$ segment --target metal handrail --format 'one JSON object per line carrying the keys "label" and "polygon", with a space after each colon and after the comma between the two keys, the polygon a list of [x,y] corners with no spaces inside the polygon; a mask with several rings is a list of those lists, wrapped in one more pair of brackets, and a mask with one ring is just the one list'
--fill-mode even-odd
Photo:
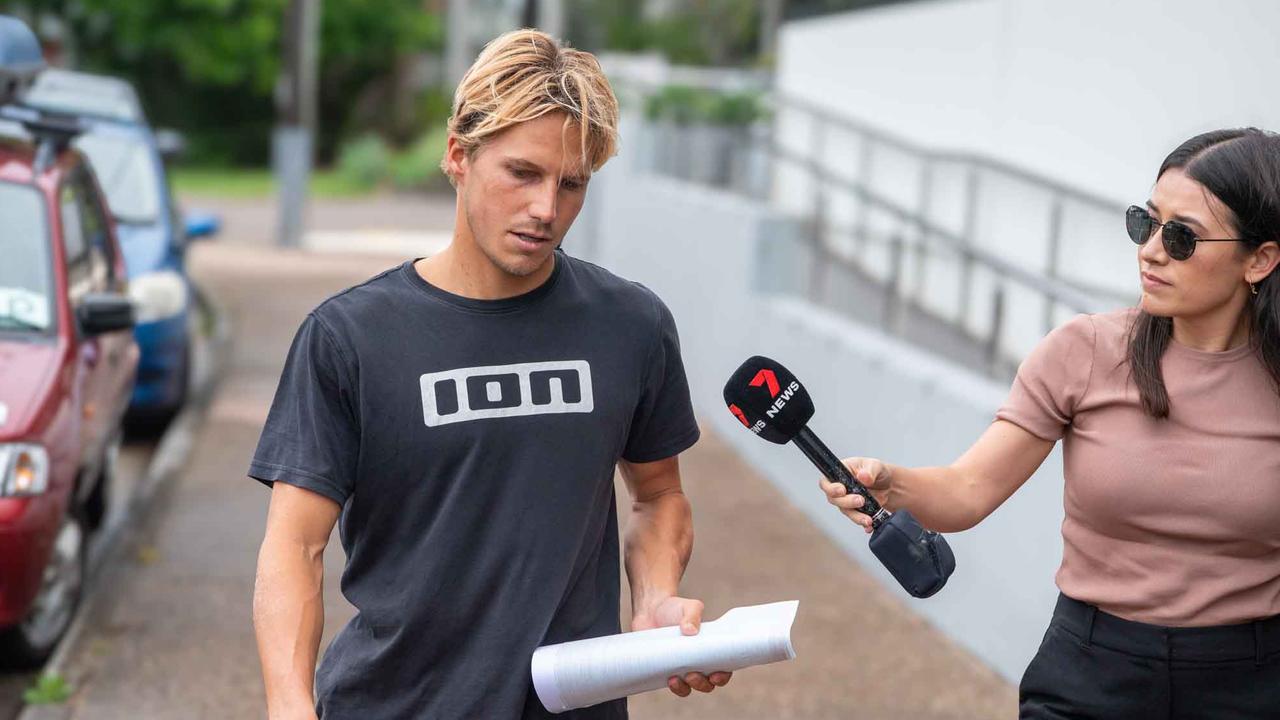
{"label": "metal handrail", "polygon": [[1101,209],[1123,213],[1124,206],[1104,197],[1027,169],[987,156],[965,151],[940,150],[915,143],[865,122],[837,112],[808,100],[784,93],[774,94],[769,104],[774,108],[785,106],[802,111],[805,115],[816,118],[828,125],[855,132],[875,142],[931,162],[961,164],[1007,176],[1051,192],[1058,196]]}
{"label": "metal handrail", "polygon": [[[748,134],[749,148],[736,148],[735,153],[763,152],[769,161],[768,184],[778,178],[773,169],[781,162],[800,167],[816,186],[808,236],[814,251],[809,280],[809,293],[817,302],[825,302],[827,265],[832,262],[870,278],[875,273],[859,258],[839,252],[828,242],[835,231],[861,245],[873,240],[867,224],[868,208],[888,215],[900,230],[888,235],[891,248],[889,277],[884,281],[884,327],[891,332],[902,332],[899,311],[906,303],[950,326],[984,348],[984,369],[996,376],[1006,375],[1016,359],[1002,348],[1006,318],[1006,284],[1011,283],[1038,293],[1043,299],[1042,331],[1052,330],[1058,307],[1077,312],[1094,312],[1132,302],[1132,297],[1118,291],[1058,276],[1058,261],[1067,208],[1123,216],[1123,208],[1113,201],[1001,160],[972,153],[929,148],[807,100],[784,94],[763,94],[775,120],[781,112],[793,113],[812,130],[807,153],[785,146],[771,126],[756,126]],[[994,177],[1011,180],[1042,195],[1048,200],[1045,273],[1023,267],[976,244],[981,191],[980,182]],[[925,310],[919,298],[913,298],[904,284],[907,253],[915,253],[917,269],[924,267],[927,255],[945,251],[960,260],[959,293],[952,318]],[[873,153],[885,150],[901,154],[922,171],[915,208],[878,191],[869,173],[874,173]],[[935,223],[930,216],[932,186],[939,167],[959,168],[967,176],[963,228],[959,231]],[[832,133],[851,135],[858,141],[857,178],[835,172],[824,163],[825,140]],[[987,333],[975,336],[970,328],[975,274],[980,272],[995,278]],[[827,217],[830,192],[857,199],[857,219],[853,226],[836,228]],[[628,83],[643,95],[656,86],[641,81]],[[746,189],[748,193],[771,199],[772,190]],[[917,293],[923,288],[917,273]]]}
{"label": "metal handrail", "polygon": [[[929,237],[943,240],[951,245],[954,251],[991,269],[998,275],[1012,279],[1027,287],[1038,287],[1055,300],[1082,311],[1095,312],[1110,305],[1099,300],[1098,295],[1112,295],[1104,289],[1094,293],[1082,292],[1075,286],[1060,279],[1030,271],[1013,264],[993,253],[966,243],[964,239],[946,228],[936,225],[918,213],[848,178],[840,176],[785,148],[771,138],[765,139],[757,137],[755,141],[774,157],[800,164],[811,165],[810,170],[824,183],[857,195],[861,199],[895,215],[897,219]],[[1117,295],[1109,299],[1118,300],[1122,297]]]}

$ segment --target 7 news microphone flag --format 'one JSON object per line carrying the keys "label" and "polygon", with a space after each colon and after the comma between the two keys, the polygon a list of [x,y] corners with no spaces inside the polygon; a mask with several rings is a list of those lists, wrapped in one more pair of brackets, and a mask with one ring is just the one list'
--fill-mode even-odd
{"label": "7 news microphone flag", "polygon": [[836,456],[807,426],[815,411],[812,399],[793,374],[776,361],[756,355],[742,364],[725,385],[724,398],[729,409],[747,429],[764,439],[777,444],[794,443],[826,477],[866,499],[862,511],[872,517],[873,533],[869,544],[871,550],[907,592],[918,598],[929,597],[941,589],[955,568],[954,554],[941,534],[924,529],[906,509],[891,512],[882,507]]}

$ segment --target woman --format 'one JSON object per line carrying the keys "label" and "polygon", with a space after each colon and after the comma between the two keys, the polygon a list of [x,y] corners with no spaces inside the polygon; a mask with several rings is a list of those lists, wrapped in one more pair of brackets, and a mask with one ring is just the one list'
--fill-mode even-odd
{"label": "woman", "polygon": [[[845,464],[889,509],[908,508],[926,527],[945,532],[963,531],[984,519],[1034,473],[1058,439],[1064,440],[1065,508],[1063,560],[1056,578],[1061,595],[1046,634],[1020,685],[1021,718],[1280,718],[1280,276],[1280,136],[1253,129],[1213,131],[1193,138],[1174,150],[1162,164],[1149,202],[1127,212],[1128,233],[1137,245],[1143,295],[1139,309],[1077,317],[1049,334],[1027,358],[993,424],[963,456],[948,467],[906,468],[867,458],[849,458]],[[831,503],[870,532],[870,517],[858,511],[863,499],[824,479],[821,484]]]}

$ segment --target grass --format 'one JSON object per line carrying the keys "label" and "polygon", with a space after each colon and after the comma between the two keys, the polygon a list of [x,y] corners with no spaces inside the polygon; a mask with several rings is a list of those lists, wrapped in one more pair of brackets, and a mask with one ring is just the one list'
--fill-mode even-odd
{"label": "grass", "polygon": [[65,702],[71,695],[71,688],[65,679],[59,675],[53,674],[42,674],[36,681],[34,685],[26,689],[23,694],[23,701],[29,705],[55,704]]}
{"label": "grass", "polygon": [[[171,173],[171,181],[176,192],[185,195],[198,195],[237,198],[254,198],[271,196],[275,191],[275,182],[269,168],[231,168],[185,167],[174,169]],[[310,185],[311,192],[317,197],[352,197],[370,194],[373,190],[361,186],[348,180],[332,170],[321,170],[313,173]]]}

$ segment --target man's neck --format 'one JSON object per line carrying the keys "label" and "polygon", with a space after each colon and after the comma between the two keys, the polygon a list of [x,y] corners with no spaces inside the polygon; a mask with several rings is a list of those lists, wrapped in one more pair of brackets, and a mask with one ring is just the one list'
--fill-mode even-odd
{"label": "man's neck", "polygon": [[547,281],[554,270],[556,261],[554,254],[541,268],[527,276],[513,275],[496,266],[470,238],[461,237],[455,232],[452,243],[438,254],[417,261],[414,268],[422,278],[436,287],[458,296],[479,300],[498,300],[517,296],[532,291]]}

